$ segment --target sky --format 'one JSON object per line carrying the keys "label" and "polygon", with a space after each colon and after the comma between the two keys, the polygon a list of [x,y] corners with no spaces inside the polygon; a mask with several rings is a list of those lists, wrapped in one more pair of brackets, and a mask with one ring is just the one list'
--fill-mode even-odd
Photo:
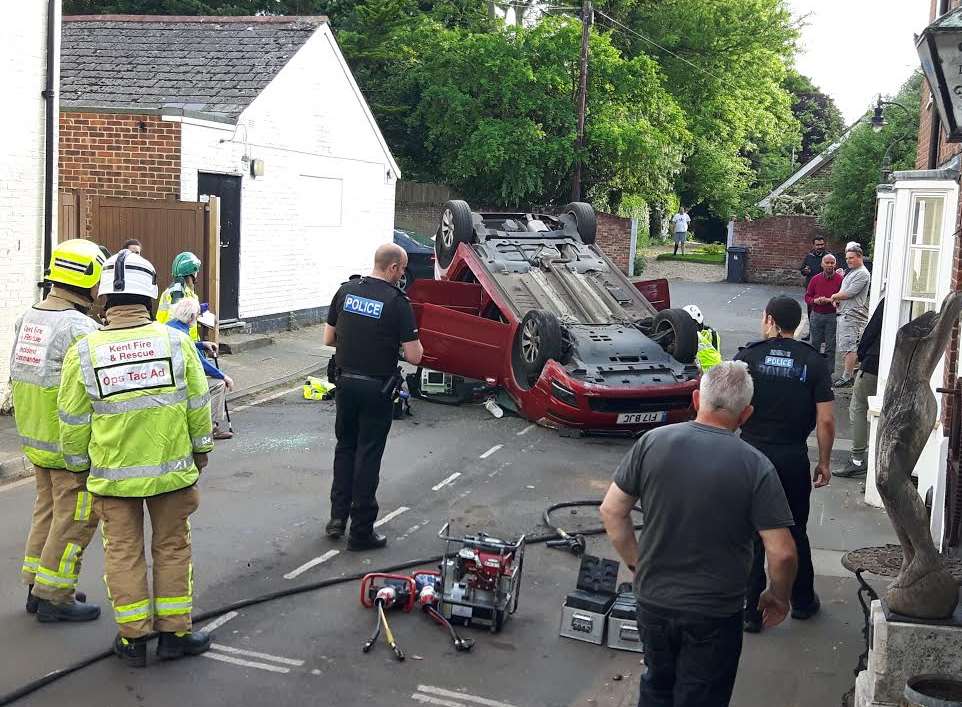
{"label": "sky", "polygon": [[797,66],[800,72],[810,77],[819,88],[833,98],[849,124],[855,122],[874,101],[878,93],[893,95],[919,64],[913,37],[929,23],[930,0],[787,0],[795,18],[809,15],[803,28]]}

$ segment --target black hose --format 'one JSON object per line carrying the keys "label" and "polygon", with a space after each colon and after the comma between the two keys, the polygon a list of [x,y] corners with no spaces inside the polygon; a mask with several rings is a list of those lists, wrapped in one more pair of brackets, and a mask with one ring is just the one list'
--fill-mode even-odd
{"label": "black hose", "polygon": [[[224,606],[192,616],[192,622],[197,623],[234,611],[283,598],[361,580],[372,571],[386,574],[402,570],[440,562],[443,556],[439,554],[423,558],[410,560],[374,570],[369,570],[348,575],[329,578],[268,593],[258,596],[233,602]],[[95,654],[69,666],[53,671],[7,694],[0,696],[0,707],[4,707],[56,681],[113,655],[112,649]],[[544,514],[546,524],[554,529],[550,521],[550,514],[558,509],[572,507],[598,507],[601,503],[600,499],[560,503],[549,507]],[[527,544],[541,544],[564,537],[559,531],[525,539]],[[605,533],[603,526],[580,531],[583,536],[601,535]]]}

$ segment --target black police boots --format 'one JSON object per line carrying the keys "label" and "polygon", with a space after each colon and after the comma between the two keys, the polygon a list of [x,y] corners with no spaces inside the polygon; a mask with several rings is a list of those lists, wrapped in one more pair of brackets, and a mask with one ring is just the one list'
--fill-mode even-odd
{"label": "black police boots", "polygon": [[123,660],[129,667],[142,668],[146,666],[147,660],[147,637],[132,639],[125,638],[118,633],[113,644],[113,650],[114,654]]}
{"label": "black police boots", "polygon": [[387,544],[387,537],[372,531],[369,535],[359,536],[351,535],[348,540],[347,547],[348,551],[363,551],[384,548]]}
{"label": "black police boots", "polygon": [[25,607],[28,614],[36,614],[38,610],[38,605],[39,601],[32,593],[33,586],[31,583],[28,587],[28,593]]}
{"label": "black police boots", "polygon": [[83,622],[96,620],[101,615],[99,606],[92,604],[88,604],[75,600],[65,604],[55,603],[47,600],[37,599],[37,620],[42,623],[65,622]]}
{"label": "black police boots", "polygon": [[209,634],[202,632],[193,633],[189,632],[180,633],[162,632],[159,635],[157,650],[157,656],[167,660],[180,658],[186,656],[196,656],[205,652],[210,648],[211,639]]}
{"label": "black police boots", "polygon": [[816,593],[811,604],[803,606],[797,606],[793,604],[791,612],[791,617],[796,620],[808,620],[817,614],[820,610],[820,599]]}
{"label": "black police boots", "polygon": [[346,529],[347,523],[346,519],[341,519],[332,517],[327,524],[325,528],[325,532],[327,536],[333,539],[340,539],[344,534]]}

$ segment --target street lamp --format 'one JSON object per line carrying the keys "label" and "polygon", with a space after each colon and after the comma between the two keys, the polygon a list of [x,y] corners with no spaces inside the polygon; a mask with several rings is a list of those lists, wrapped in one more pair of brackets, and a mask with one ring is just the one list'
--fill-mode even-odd
{"label": "street lamp", "polygon": [[924,74],[929,84],[945,133],[946,142],[962,142],[962,51],[962,8],[957,8],[940,17],[927,27],[923,31],[916,39],[917,49]]}
{"label": "street lamp", "polygon": [[914,115],[908,108],[900,103],[893,101],[883,101],[880,94],[879,96],[870,122],[873,132],[878,133],[888,124],[884,116],[884,111],[883,106],[895,106],[905,111],[910,116]]}

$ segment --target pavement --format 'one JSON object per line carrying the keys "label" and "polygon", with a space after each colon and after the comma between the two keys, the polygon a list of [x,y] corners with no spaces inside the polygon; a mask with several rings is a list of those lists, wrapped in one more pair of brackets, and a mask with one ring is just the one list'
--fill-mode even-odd
{"label": "pavement", "polygon": [[[238,402],[231,411],[237,437],[218,445],[200,482],[203,503],[192,521],[196,612],[205,612],[238,600],[438,554],[444,548],[436,533],[448,521],[456,533],[485,531],[502,536],[544,533],[540,513],[549,503],[601,496],[630,441],[613,439],[568,439],[514,417],[494,419],[480,406],[446,407],[415,400],[414,416],[393,425],[382,470],[380,530],[391,539],[387,550],[355,554],[323,536],[334,444],[332,403],[304,401],[298,391],[275,387]],[[636,705],[641,656],[558,637],[560,605],[575,583],[578,561],[569,554],[533,544],[526,553],[520,609],[499,634],[467,630],[478,642],[471,654],[455,653],[445,633],[422,616],[393,614],[390,623],[409,659],[397,664],[383,643],[365,656],[359,649],[373,626],[373,614],[359,605],[356,581],[232,611],[220,618],[214,632],[215,648],[201,657],[131,670],[108,658],[37,691],[16,705],[133,705],[424,705],[510,707],[621,706]],[[844,550],[896,541],[886,515],[861,503],[861,482],[837,478],[815,494],[810,528],[823,611],[810,622],[793,621],[746,639],[732,705],[743,707],[835,705],[854,682],[854,670],[864,644],[855,580],[839,565]],[[30,479],[0,485],[0,656],[0,697],[19,686],[107,648],[116,630],[108,614],[89,625],[40,625],[24,613],[18,572],[33,493]],[[763,304],[779,287],[672,282],[674,304],[698,303],[722,334],[726,354],[754,334]],[[95,540],[86,553],[80,584],[92,600],[108,607],[102,583],[103,551]],[[283,344],[252,351],[251,372],[279,363],[275,348],[299,347],[301,367],[314,364],[305,329]],[[599,524],[594,511],[561,516],[571,530]],[[614,556],[604,537],[589,538],[589,553]],[[847,438],[847,417],[840,411],[839,437]],[[233,376],[234,361],[225,356],[221,361]],[[844,464],[844,449],[832,461]]]}

